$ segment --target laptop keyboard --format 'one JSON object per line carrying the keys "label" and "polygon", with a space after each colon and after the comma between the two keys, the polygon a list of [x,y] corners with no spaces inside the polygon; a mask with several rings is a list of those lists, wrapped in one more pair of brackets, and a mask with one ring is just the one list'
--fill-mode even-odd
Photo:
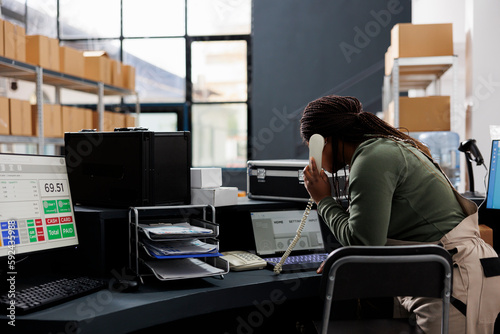
{"label": "laptop keyboard", "polygon": [[[329,253],[314,253],[316,254],[296,255],[290,255],[285,261],[282,268],[282,272],[305,271],[316,270],[327,257]],[[271,258],[265,258],[269,266],[274,267],[281,259],[281,257],[275,257]]]}

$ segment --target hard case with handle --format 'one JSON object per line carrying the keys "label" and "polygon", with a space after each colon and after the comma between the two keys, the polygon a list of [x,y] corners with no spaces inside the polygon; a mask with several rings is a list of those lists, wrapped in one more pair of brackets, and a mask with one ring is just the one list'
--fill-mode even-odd
{"label": "hard case with handle", "polygon": [[[308,160],[294,159],[279,159],[275,160],[249,160],[247,163],[247,194],[250,199],[274,200],[307,201],[310,197],[304,185],[303,176],[303,169],[308,164]],[[346,178],[342,171],[339,171],[340,185],[340,189],[343,190]],[[340,197],[344,197],[343,191]],[[332,185],[332,180],[330,176],[330,182]]]}

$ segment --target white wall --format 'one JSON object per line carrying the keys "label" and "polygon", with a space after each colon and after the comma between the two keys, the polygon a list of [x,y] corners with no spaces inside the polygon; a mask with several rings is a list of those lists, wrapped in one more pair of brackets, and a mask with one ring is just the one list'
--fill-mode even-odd
{"label": "white wall", "polygon": [[[500,22],[497,17],[500,12],[500,2],[496,0],[484,0],[478,1],[466,0],[466,40],[467,51],[466,102],[469,108],[468,115],[467,137],[477,139],[478,146],[484,157],[486,166],[489,167],[491,144],[490,126],[500,126],[500,46],[498,42],[498,31],[500,31]],[[485,168],[476,167],[474,170],[477,190],[485,191],[483,185],[483,179],[486,174]]]}
{"label": "white wall", "polygon": [[[500,112],[496,111],[500,103],[500,68],[499,64],[500,44],[495,42],[495,32],[500,31],[500,23],[497,18],[500,11],[500,2],[496,0],[412,0],[412,23],[418,24],[431,23],[453,23],[454,52],[458,57],[458,93],[457,97],[458,116],[452,122],[452,129],[459,133],[461,141],[472,138],[476,139],[478,146],[484,157],[486,166],[489,167],[489,158],[491,146],[490,125],[500,125]],[[483,167],[473,166],[475,190],[485,194],[484,178],[487,173]],[[442,79],[442,94],[449,94],[451,90],[451,74],[447,73]],[[461,167],[463,180],[459,190],[468,190],[465,180],[465,160],[462,153]]]}

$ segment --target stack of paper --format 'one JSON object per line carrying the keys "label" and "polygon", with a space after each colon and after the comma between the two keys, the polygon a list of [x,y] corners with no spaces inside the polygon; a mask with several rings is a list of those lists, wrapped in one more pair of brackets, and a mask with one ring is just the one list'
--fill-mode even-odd
{"label": "stack of paper", "polygon": [[156,256],[165,256],[188,255],[208,254],[212,254],[217,253],[217,245],[205,243],[197,239],[183,240],[161,241],[161,242],[144,239],[143,242],[146,247],[148,251]]}
{"label": "stack of paper", "polygon": [[174,239],[179,237],[184,238],[188,237],[190,238],[198,236],[208,236],[213,233],[213,230],[205,228],[190,225],[189,223],[181,223],[177,224],[171,224],[149,225],[139,225],[146,235],[151,239]]}
{"label": "stack of paper", "polygon": [[159,278],[164,280],[175,279],[193,278],[210,276],[220,274],[224,274],[224,270],[212,266],[198,259],[192,258],[185,258],[181,259],[176,259],[161,261],[157,261],[153,263],[146,262],[147,265],[154,269],[154,271]]}

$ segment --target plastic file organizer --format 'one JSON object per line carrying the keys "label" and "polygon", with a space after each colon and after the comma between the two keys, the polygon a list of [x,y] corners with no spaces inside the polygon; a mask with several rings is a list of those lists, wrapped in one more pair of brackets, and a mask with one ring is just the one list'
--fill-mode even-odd
{"label": "plastic file organizer", "polygon": [[[131,207],[129,213],[129,254],[130,259],[129,266],[142,281],[143,276],[153,275],[158,279],[163,281],[212,276],[222,276],[229,272],[229,264],[220,257],[218,239],[219,228],[215,221],[215,208],[210,205],[186,205],[177,206]],[[211,220],[206,219],[211,215]]]}

